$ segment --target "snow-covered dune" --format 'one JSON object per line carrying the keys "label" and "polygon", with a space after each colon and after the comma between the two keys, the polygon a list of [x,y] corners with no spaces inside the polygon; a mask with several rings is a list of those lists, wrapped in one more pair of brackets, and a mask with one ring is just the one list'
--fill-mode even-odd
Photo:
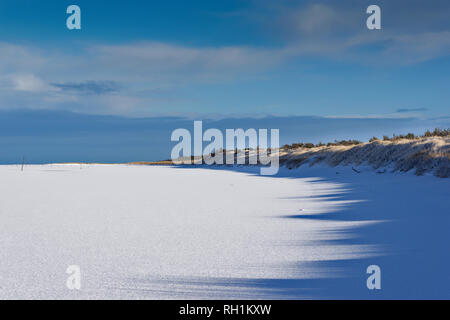
{"label": "snow-covered dune", "polygon": [[280,162],[288,168],[294,168],[306,164],[313,165],[319,163],[325,163],[331,166],[344,165],[368,165],[380,172],[389,171],[396,171],[407,172],[411,170],[417,175],[421,175],[430,172],[438,177],[447,178],[450,176],[450,136],[440,137],[433,136],[410,139],[376,140],[370,142],[353,145],[346,145],[323,146],[311,148],[298,147],[294,148],[284,148],[280,150]]}
{"label": "snow-covered dune", "polygon": [[[97,299],[235,298],[450,298],[449,216],[450,210],[450,181],[429,176],[419,177],[409,174],[393,174],[379,175],[370,170],[357,174],[348,168],[304,167],[293,170],[281,169],[279,175],[272,177],[257,176],[258,168],[214,168],[108,165],[72,165],[25,166],[23,173],[18,166],[0,166],[0,299],[23,298]],[[382,272],[382,290],[371,291],[366,288],[366,267],[379,264]],[[81,270],[81,290],[69,290],[66,286],[68,265],[78,265]]]}

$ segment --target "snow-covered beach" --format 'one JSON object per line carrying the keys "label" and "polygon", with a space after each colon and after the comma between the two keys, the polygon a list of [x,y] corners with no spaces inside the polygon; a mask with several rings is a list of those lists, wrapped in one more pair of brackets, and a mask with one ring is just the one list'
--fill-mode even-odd
{"label": "snow-covered beach", "polygon": [[[20,166],[0,166],[2,182],[0,186],[0,299],[162,299],[229,298],[246,299],[359,298],[363,299],[394,298],[450,298],[450,233],[450,180],[437,178],[430,175],[419,177],[409,173],[393,173],[379,174],[371,170],[356,173],[349,167],[302,167],[292,170],[282,168],[276,177],[259,177],[257,168],[217,168],[73,164],[69,165],[28,165],[22,173]],[[380,265],[382,277],[382,290],[371,291],[366,288],[366,268],[370,265]],[[75,264],[81,268],[81,290],[68,290],[66,268]]]}

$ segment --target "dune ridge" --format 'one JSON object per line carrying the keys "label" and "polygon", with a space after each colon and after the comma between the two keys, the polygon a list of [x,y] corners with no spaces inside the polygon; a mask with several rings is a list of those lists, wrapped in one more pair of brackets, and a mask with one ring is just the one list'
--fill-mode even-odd
{"label": "dune ridge", "polygon": [[[370,166],[379,173],[392,172],[408,172],[414,169],[414,174],[419,176],[428,173],[433,173],[436,177],[445,178],[450,177],[450,135],[445,136],[427,136],[408,138],[408,136],[382,140],[374,138],[364,143],[352,140],[334,143],[314,145],[302,143],[284,146],[278,149],[280,167],[292,169],[305,165],[313,166],[319,164],[326,164],[332,167],[341,166]],[[251,164],[249,159],[256,158],[261,150],[245,149],[245,153],[238,150],[223,150],[224,160],[226,154],[233,153],[236,164],[240,160],[247,165]],[[157,162],[134,162],[130,164],[145,165],[173,165],[171,159]],[[191,157],[191,164],[196,165],[201,165],[214,154],[201,157]],[[272,158],[277,153],[272,152]]]}
{"label": "dune ridge", "polygon": [[382,174],[386,171],[394,171],[407,172],[414,169],[416,175],[422,175],[431,172],[437,177],[446,178],[450,177],[450,137],[422,137],[413,139],[379,140],[353,145],[323,146],[308,148],[301,147],[289,149],[285,148],[280,148],[280,164],[291,169],[307,164],[311,166],[320,163],[324,163],[330,166],[346,165],[355,165],[353,166],[368,165]]}

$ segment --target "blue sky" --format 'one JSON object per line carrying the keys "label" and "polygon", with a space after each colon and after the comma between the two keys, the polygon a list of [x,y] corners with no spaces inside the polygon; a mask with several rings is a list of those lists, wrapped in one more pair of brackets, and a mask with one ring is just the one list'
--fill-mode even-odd
{"label": "blue sky", "polygon": [[[449,115],[450,41],[450,6],[447,1],[300,1],[74,1],[43,1],[18,0],[0,2],[0,85],[0,109],[45,109],[92,114],[107,114],[134,117],[170,115],[212,116],[245,115],[305,115],[351,117],[437,117]],[[367,5],[377,2],[382,10],[382,30],[369,31],[365,26]],[[70,31],[65,27],[66,9],[69,4],[78,4],[82,12],[82,31]]]}
{"label": "blue sky", "polygon": [[[170,132],[179,126],[189,127],[193,119],[206,121],[204,127],[233,128],[279,128],[281,143],[331,141],[335,139],[367,139],[374,135],[420,133],[429,128],[450,126],[450,19],[449,0],[416,0],[374,1],[356,0],[324,1],[264,0],[190,1],[22,0],[0,1],[0,163],[20,162],[23,155],[33,162],[66,161],[97,161],[112,162],[168,158],[171,149]],[[366,8],[371,4],[380,5],[382,12],[382,29],[370,31],[366,27]],[[66,8],[73,3],[81,7],[82,30],[68,30]]]}

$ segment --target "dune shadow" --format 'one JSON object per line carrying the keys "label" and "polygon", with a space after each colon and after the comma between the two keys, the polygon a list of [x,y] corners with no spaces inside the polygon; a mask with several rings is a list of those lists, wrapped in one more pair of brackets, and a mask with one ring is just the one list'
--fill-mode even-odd
{"label": "dune shadow", "polygon": [[[327,182],[338,183],[341,187],[338,192],[316,195],[309,197],[325,202],[341,202],[334,211],[311,215],[307,212],[294,212],[290,215],[279,215],[280,219],[356,222],[361,224],[344,229],[327,230],[332,236],[316,241],[316,245],[355,245],[367,247],[367,253],[356,259],[332,260],[312,262],[300,262],[295,267],[300,275],[304,268],[314,270],[318,276],[311,278],[269,279],[216,279],[212,278],[173,280],[173,285],[183,287],[188,296],[199,294],[199,292],[189,292],[189,288],[203,288],[206,297],[281,299],[450,299],[450,251],[448,247],[450,240],[448,229],[450,225],[450,184],[448,180],[431,177],[419,177],[406,174],[378,175],[374,173],[350,174],[333,174],[334,169],[325,170],[280,170],[279,174],[269,177],[275,179],[279,178],[302,179],[311,184],[319,184]],[[178,170],[190,170],[200,168],[210,170],[229,170],[259,177],[259,167],[203,166],[174,166]],[[369,265],[379,265],[382,273],[382,290],[368,290],[366,283],[369,276],[366,271]],[[285,197],[286,201],[308,199],[308,197]]]}

